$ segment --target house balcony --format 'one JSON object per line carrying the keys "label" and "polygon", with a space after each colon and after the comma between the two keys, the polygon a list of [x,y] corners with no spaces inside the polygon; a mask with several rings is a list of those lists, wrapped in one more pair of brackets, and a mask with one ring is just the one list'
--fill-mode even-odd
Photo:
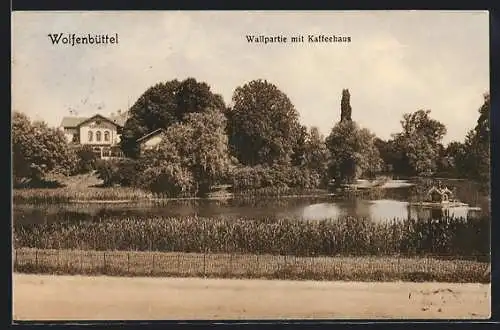
{"label": "house balcony", "polygon": [[94,154],[95,154],[97,159],[109,160],[112,159],[121,159],[126,158],[119,146],[115,145],[114,146],[106,145],[92,145],[72,144],[69,146],[75,149],[82,148],[80,147],[85,146],[91,149]]}
{"label": "house balcony", "polygon": [[107,160],[112,159],[121,159],[125,158],[125,157],[122,151],[119,146],[109,146],[105,145],[107,146],[93,146],[92,148],[98,159],[103,159]]}

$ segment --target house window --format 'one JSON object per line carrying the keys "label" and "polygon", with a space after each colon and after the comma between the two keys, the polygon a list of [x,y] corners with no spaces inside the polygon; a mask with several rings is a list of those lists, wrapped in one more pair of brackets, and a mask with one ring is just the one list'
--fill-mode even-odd
{"label": "house window", "polygon": [[93,133],[94,132],[90,131],[88,133],[88,141],[91,142],[93,141]]}
{"label": "house window", "polygon": [[98,131],[96,133],[96,141],[100,142],[101,140],[101,133],[102,132]]}
{"label": "house window", "polygon": [[110,133],[107,131],[105,131],[104,134],[104,140],[107,142],[111,141],[110,140]]}

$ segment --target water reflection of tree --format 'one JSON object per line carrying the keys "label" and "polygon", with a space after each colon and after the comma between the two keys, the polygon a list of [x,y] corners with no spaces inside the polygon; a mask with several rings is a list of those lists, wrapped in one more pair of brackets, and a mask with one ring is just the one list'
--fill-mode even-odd
{"label": "water reflection of tree", "polygon": [[359,216],[365,218],[370,218],[372,214],[371,213],[370,203],[366,201],[357,201],[355,207],[355,213]]}
{"label": "water reflection of tree", "polygon": [[360,216],[357,213],[357,207],[359,203],[359,199],[353,196],[351,197],[353,198],[348,198],[343,201],[338,203],[337,206],[339,209],[339,213],[344,216],[349,216],[356,217]]}
{"label": "water reflection of tree", "polygon": [[408,205],[407,209],[408,213],[408,219],[419,220],[437,220],[445,218],[450,217],[450,209],[436,207],[436,208],[419,207]]}

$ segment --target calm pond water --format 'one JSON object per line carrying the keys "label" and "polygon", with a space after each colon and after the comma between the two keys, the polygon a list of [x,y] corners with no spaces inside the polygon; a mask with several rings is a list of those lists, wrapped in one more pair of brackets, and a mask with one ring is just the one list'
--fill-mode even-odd
{"label": "calm pond water", "polygon": [[338,218],[344,216],[363,217],[378,221],[389,221],[395,219],[421,219],[440,218],[444,216],[461,217],[473,217],[489,213],[488,197],[478,193],[471,185],[460,183],[448,184],[448,187],[453,188],[458,199],[465,203],[470,207],[455,207],[446,209],[421,207],[415,206],[408,202],[415,194],[415,187],[411,182],[400,180],[395,180],[385,184],[382,190],[373,196],[361,196],[353,197],[339,196],[331,197],[297,198],[237,200],[218,201],[210,200],[182,201],[170,201],[159,203],[148,202],[109,205],[101,204],[88,204],[14,205],[14,224],[20,224],[39,223],[61,221],[96,220],[109,217],[146,216],[183,216],[196,215],[206,217],[248,218],[297,218],[309,221]]}

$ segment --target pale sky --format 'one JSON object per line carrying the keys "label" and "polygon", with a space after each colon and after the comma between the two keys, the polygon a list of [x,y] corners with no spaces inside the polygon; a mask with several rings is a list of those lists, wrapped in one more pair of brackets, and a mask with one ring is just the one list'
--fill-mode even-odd
{"label": "pale sky", "polygon": [[[106,115],[119,109],[126,110],[149,87],[159,82],[192,77],[209,84],[213,92],[221,94],[229,105],[235,88],[254,79],[266,79],[286,93],[300,114],[301,122],[308,126],[317,126],[326,136],[340,117],[340,100],[343,87],[350,89],[353,120],[384,139],[401,130],[400,122],[403,113],[430,108],[432,117],[444,123],[449,131],[443,142],[463,140],[467,131],[475,126],[484,93],[489,90],[489,17],[486,11],[442,11],[275,12],[211,11],[140,11],[136,12],[18,12],[12,13],[12,98],[13,108],[56,127],[72,108],[84,117],[99,113]],[[298,35],[319,34],[351,37],[351,43],[304,44],[249,44],[244,36],[249,35]],[[115,45],[82,45],[72,46],[52,45],[48,33],[119,34],[119,42]]]}

